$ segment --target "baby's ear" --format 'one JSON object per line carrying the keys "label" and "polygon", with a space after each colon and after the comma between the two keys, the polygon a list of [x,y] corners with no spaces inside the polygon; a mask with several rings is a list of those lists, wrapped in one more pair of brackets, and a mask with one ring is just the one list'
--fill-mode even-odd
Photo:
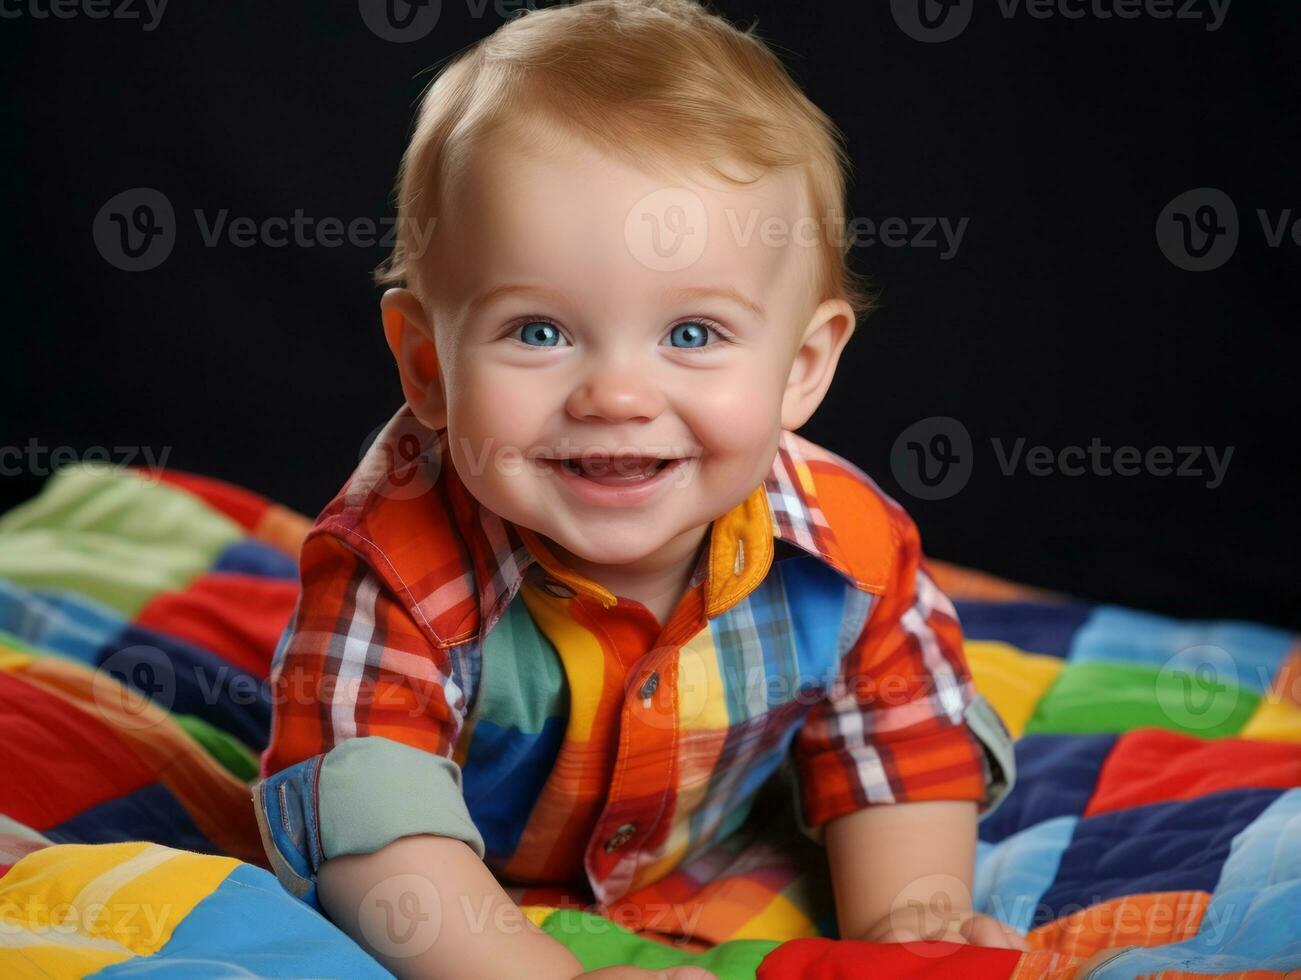
{"label": "baby's ear", "polygon": [[794,432],[803,425],[819,406],[831,383],[841,354],[856,326],[856,318],[852,307],[842,299],[826,300],[818,306],[805,329],[802,340],[793,360],[782,402],[782,428]]}
{"label": "baby's ear", "polygon": [[404,288],[390,288],[383,294],[380,303],[385,336],[397,364],[406,401],[422,424],[434,430],[446,427],[447,407],[432,328],[422,304],[414,293]]}

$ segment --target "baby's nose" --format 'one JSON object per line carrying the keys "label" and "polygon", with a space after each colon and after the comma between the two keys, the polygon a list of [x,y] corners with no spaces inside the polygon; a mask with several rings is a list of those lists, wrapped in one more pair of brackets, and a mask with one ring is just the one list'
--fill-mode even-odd
{"label": "baby's nose", "polygon": [[665,403],[664,395],[646,374],[630,368],[595,370],[575,387],[568,400],[567,408],[572,417],[581,420],[617,422],[654,419],[663,411]]}

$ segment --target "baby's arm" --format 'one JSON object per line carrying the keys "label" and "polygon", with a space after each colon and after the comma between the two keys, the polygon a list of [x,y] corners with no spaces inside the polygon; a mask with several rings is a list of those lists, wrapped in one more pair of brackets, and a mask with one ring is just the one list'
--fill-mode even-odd
{"label": "baby's arm", "polygon": [[[503,890],[490,871],[469,846],[455,838],[420,834],[401,837],[373,853],[345,855],[326,860],[317,871],[320,901],[331,920],[365,948],[390,971],[401,978],[465,978],[469,980],[523,976],[549,980],[569,980],[583,973],[580,963],[566,947],[532,923]],[[437,893],[401,889],[402,876],[415,874],[437,884]],[[376,901],[388,902],[394,916],[392,929],[375,920]],[[369,919],[364,930],[359,917],[364,906]],[[379,942],[371,942],[379,926]]]}
{"label": "baby's arm", "polygon": [[970,914],[976,838],[976,805],[973,801],[943,800],[870,807],[833,819],[826,825],[825,838],[829,863],[834,870],[835,899],[840,937],[870,941],[901,941],[912,938],[966,941],[956,930]]}
{"label": "baby's arm", "polygon": [[[317,882],[322,905],[332,920],[399,978],[478,980],[521,977],[540,980],[718,980],[714,974],[695,965],[655,969],[614,964],[585,973],[571,951],[533,924],[504,892],[492,874],[471,848],[459,839],[420,834],[399,838],[377,851],[366,854],[345,855],[326,860],[319,868]],[[408,929],[400,915],[389,929],[372,917],[363,929],[358,910],[372,908],[376,896],[368,893],[395,877],[414,873],[438,883],[441,900],[426,902],[427,910],[406,899],[405,912],[419,917],[428,912],[438,928]],[[379,950],[367,935],[381,935]],[[407,937],[405,950],[393,937]]]}
{"label": "baby's arm", "polygon": [[971,908],[979,805],[991,806],[1007,792],[1014,778],[1010,737],[975,689],[962,649],[962,634],[951,602],[925,573],[917,527],[894,502],[889,503],[890,533],[897,550],[885,591],[875,599],[865,624],[842,658],[834,689],[811,711],[794,743],[806,830],[825,844],[833,879],[838,924],[841,938],[885,942],[931,939],[1026,948],[1019,935]]}

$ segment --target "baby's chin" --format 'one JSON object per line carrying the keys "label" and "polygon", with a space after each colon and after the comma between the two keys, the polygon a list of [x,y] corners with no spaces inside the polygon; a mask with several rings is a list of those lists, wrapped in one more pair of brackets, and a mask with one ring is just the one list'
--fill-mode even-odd
{"label": "baby's chin", "polygon": [[[618,566],[634,565],[652,556],[669,541],[665,536],[667,530],[659,521],[653,524],[629,515],[600,522],[600,526],[589,526],[577,531],[559,526],[535,530],[560,549],[560,557],[573,556],[595,565]],[[617,529],[608,526],[613,521],[623,521],[624,527]],[[680,529],[674,528],[674,534],[681,533]]]}

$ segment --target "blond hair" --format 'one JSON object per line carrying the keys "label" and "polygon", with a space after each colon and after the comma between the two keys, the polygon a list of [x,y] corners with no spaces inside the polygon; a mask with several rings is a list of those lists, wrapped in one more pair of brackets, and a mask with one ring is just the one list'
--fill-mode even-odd
{"label": "blond hair", "polygon": [[524,11],[490,35],[448,58],[422,95],[412,138],[403,156],[397,182],[398,237],[392,252],[374,273],[377,285],[408,285],[423,299],[429,296],[421,276],[421,229],[433,228],[445,187],[486,134],[503,126],[524,124],[558,145],[568,134],[584,138],[601,150],[644,171],[667,176],[688,160],[733,186],[751,183],[721,169],[713,160],[727,156],[758,169],[797,167],[804,171],[806,199],[820,227],[814,300],[845,299],[860,319],[876,306],[868,284],[849,267],[845,204],[850,165],[842,134],[834,122],[802,93],[771,48],[754,34],[755,25],[742,32],[695,0],[582,0],[576,3]]}

